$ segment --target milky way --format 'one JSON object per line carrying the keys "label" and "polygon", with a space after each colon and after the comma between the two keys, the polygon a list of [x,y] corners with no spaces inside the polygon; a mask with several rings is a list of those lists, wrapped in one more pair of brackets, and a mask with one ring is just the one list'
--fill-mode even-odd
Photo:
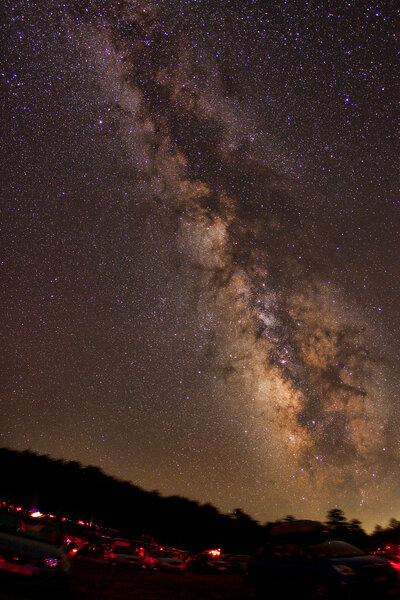
{"label": "milky way", "polygon": [[263,522],[289,513],[321,519],[336,505],[370,527],[399,514],[398,317],[398,204],[395,197],[397,142],[395,127],[395,10],[389,5],[286,2],[87,2],[5,2],[4,128],[7,150],[2,169],[3,277],[3,445],[102,466],[106,472],[162,493],[184,495],[228,511],[239,506]]}

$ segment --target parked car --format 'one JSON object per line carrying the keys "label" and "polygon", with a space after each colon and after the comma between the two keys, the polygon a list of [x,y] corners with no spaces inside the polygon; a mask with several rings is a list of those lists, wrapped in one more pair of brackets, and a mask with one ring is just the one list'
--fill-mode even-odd
{"label": "parked car", "polygon": [[124,544],[124,545],[115,544],[107,554],[107,559],[110,564],[118,566],[124,566],[132,568],[141,569],[145,568],[146,565],[142,557],[128,545]]}
{"label": "parked car", "polygon": [[400,545],[394,544],[390,545],[387,545],[385,548],[376,550],[372,552],[375,555],[381,556],[385,558],[396,570],[398,573],[400,570]]}
{"label": "parked car", "polygon": [[190,557],[187,562],[187,566],[189,571],[199,573],[207,573],[226,572],[228,569],[228,565],[227,561],[221,558],[217,557],[213,557],[207,554],[201,554]]}
{"label": "parked car", "polygon": [[61,533],[53,524],[43,519],[35,519],[25,515],[2,512],[0,516],[0,578],[3,585],[12,587],[21,585],[36,588],[57,590],[57,598],[61,598],[68,594],[70,566],[70,562],[64,547]]}
{"label": "parked car", "polygon": [[248,564],[251,559],[251,555],[244,554],[242,555],[228,555],[224,557],[225,562],[227,563],[227,567],[230,572],[241,573],[245,572]]}
{"label": "parked car", "polygon": [[150,563],[151,567],[158,570],[167,571],[176,571],[181,572],[186,570],[186,562],[178,555],[172,552],[162,551],[156,553],[152,553],[149,558]]}
{"label": "parked car", "polygon": [[337,600],[341,599],[354,600],[359,598],[375,600],[384,597],[388,591],[396,586],[397,577],[395,571],[388,561],[383,557],[368,555],[358,548],[343,541],[325,539],[318,536],[300,534],[295,531],[289,535],[271,536],[268,542],[249,563],[247,568],[246,581],[249,596],[258,599],[286,599],[307,600],[322,599]]}

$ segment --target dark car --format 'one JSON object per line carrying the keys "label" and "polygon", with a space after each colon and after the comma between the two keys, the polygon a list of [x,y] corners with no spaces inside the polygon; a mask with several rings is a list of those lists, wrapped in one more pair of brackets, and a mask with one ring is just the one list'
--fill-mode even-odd
{"label": "dark car", "polygon": [[6,512],[0,514],[0,586],[13,588],[21,586],[37,590],[51,590],[58,595],[53,597],[61,598],[68,595],[70,562],[65,550],[61,533],[53,524],[40,519],[34,519],[27,516]]}
{"label": "dark car", "polygon": [[217,557],[210,556],[209,554],[193,555],[187,562],[187,567],[190,572],[201,573],[212,573],[227,572],[228,568],[228,563],[224,559]]}
{"label": "dark car", "polygon": [[310,600],[320,599],[339,600],[369,599],[374,600],[385,597],[388,591],[394,588],[397,580],[395,571],[385,558],[366,554],[357,547],[342,541],[314,538],[310,536],[293,536],[272,538],[248,565],[246,580],[249,596],[261,600],[279,600],[283,599]]}
{"label": "dark car", "polygon": [[239,573],[244,573],[250,560],[251,560],[251,556],[246,554],[240,555],[228,555],[224,557],[227,567],[230,572]]}

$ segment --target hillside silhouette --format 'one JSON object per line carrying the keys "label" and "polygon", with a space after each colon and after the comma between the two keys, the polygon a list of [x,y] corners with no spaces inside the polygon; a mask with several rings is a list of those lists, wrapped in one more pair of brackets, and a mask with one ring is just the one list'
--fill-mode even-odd
{"label": "hillside silhouette", "polygon": [[27,509],[36,508],[45,513],[67,518],[72,521],[82,521],[117,530],[120,534],[127,537],[151,540],[196,552],[209,548],[222,546],[232,552],[252,551],[263,538],[265,529],[239,508],[230,515],[223,514],[210,504],[203,504],[178,496],[163,497],[156,491],[146,491],[127,481],[119,480],[106,474],[98,467],[84,466],[74,461],[55,460],[46,455],[40,455],[27,450],[22,452],[0,447],[0,500],[5,505],[21,506]]}
{"label": "hillside silhouette", "polygon": [[[211,504],[204,504],[179,496],[162,497],[157,491],[146,491],[131,483],[105,474],[100,468],[93,466],[84,466],[75,461],[58,460],[26,450],[21,452],[0,447],[0,501],[2,506],[20,506],[26,509],[36,508],[45,513],[63,517],[72,522],[80,521],[115,530],[123,536],[172,546],[193,552],[198,552],[208,548],[222,547],[225,552],[250,553],[264,543],[271,523],[261,525],[238,507],[230,514],[224,514]],[[400,521],[392,517],[387,527],[377,525],[372,535],[367,535],[358,519],[348,520],[341,509],[334,508],[328,511],[325,523],[334,538],[351,542],[360,547],[373,547],[386,542],[400,544]],[[294,520],[294,516],[288,515],[278,522]]]}

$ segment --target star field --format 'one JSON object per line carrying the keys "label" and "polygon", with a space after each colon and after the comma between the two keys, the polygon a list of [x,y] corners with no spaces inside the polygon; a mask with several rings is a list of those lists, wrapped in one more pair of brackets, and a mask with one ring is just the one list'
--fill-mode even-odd
{"label": "star field", "polygon": [[239,506],[262,523],[288,514],[321,519],[335,505],[370,528],[400,514],[399,495],[399,245],[396,16],[392,2],[186,1],[35,2],[5,0],[3,12],[2,128],[3,134],[2,188],[1,329],[1,445],[91,464],[148,489],[210,502],[226,513]]}

